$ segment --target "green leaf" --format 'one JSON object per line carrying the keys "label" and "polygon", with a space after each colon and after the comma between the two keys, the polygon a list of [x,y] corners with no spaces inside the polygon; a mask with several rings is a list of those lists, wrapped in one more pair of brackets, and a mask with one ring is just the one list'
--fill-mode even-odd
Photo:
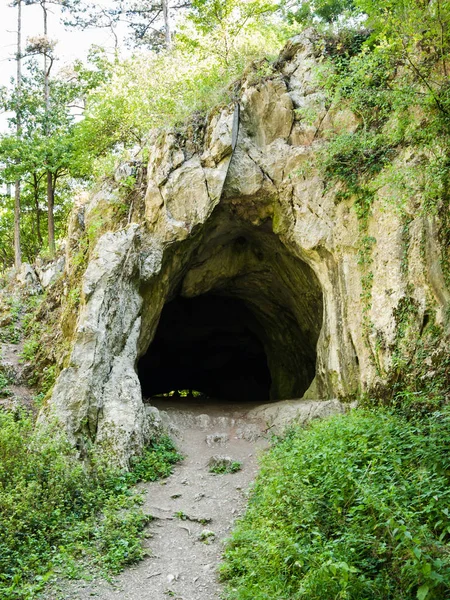
{"label": "green leaf", "polygon": [[426,600],[424,599],[428,596],[429,590],[429,586],[425,584],[420,586],[417,592],[417,599],[420,600]]}

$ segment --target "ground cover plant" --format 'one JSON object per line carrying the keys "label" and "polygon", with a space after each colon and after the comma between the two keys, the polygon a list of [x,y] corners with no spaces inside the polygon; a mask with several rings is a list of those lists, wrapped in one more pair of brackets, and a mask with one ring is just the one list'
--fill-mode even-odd
{"label": "ground cover plant", "polygon": [[209,468],[209,472],[215,474],[226,474],[235,473],[242,469],[242,464],[238,461],[233,461],[230,463],[224,462],[221,464],[217,464]]}
{"label": "ground cover plant", "polygon": [[105,466],[100,458],[92,456],[90,462],[81,462],[75,451],[56,430],[46,434],[35,433],[31,418],[23,413],[0,412],[0,597],[5,600],[33,598],[54,576],[75,577],[83,576],[87,567],[92,571],[113,573],[143,557],[144,551],[141,544],[144,526],[151,518],[140,509],[142,498],[130,489],[137,481],[148,481],[169,475],[173,464],[181,458],[170,439],[162,436],[147,448],[141,458],[134,463],[130,472],[113,471]]}
{"label": "ground cover plant", "polygon": [[351,600],[440,600],[450,596],[450,554],[448,545],[450,534],[450,453],[450,410],[446,408],[416,421],[385,410],[359,410],[314,424],[308,429],[295,428],[264,457],[262,468],[251,497],[248,510],[229,542],[221,572],[227,586],[227,599],[314,600],[346,599]]}

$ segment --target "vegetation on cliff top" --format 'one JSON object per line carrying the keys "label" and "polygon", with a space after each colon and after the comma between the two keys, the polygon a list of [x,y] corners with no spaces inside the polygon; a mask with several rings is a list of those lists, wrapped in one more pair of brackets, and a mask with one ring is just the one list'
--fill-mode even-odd
{"label": "vegetation on cliff top", "polygon": [[[38,253],[53,256],[52,234],[54,229],[58,239],[64,236],[68,209],[77,188],[89,186],[96,177],[112,175],[121,157],[130,158],[129,149],[134,160],[144,160],[143,150],[153,128],[171,126],[184,120],[195,111],[205,111],[217,104],[231,99],[233,93],[228,88],[252,60],[275,54],[292,31],[277,2],[254,0],[195,0],[183,4],[183,11],[173,4],[172,9],[180,12],[176,34],[172,31],[165,44],[161,44],[161,36],[150,39],[147,34],[155,29],[154,21],[147,23],[144,48],[137,38],[133,55],[121,59],[121,48],[117,47],[112,57],[101,48],[94,47],[86,65],[78,61],[72,66],[56,72],[57,48],[49,33],[32,39],[25,48],[18,42],[16,57],[18,61],[18,79],[9,89],[0,89],[0,110],[9,114],[9,132],[0,135],[0,184],[15,185],[15,195],[4,189],[0,214],[0,265],[3,269],[14,264],[19,268],[22,256],[31,263]],[[138,2],[131,7],[117,1],[106,16],[104,8],[67,0],[62,3],[68,13],[66,21],[79,27],[95,26],[104,27],[108,16],[112,30],[120,19],[140,27],[133,19],[142,20],[149,11],[156,11],[158,27],[158,3]],[[34,3],[14,1],[21,21],[20,8]],[[41,3],[44,19],[48,8],[45,1]]]}

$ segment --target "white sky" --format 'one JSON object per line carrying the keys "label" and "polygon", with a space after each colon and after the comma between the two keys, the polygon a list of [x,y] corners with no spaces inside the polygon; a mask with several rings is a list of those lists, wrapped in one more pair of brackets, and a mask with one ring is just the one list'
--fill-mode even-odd
{"label": "white sky", "polygon": [[[76,58],[85,58],[92,43],[113,50],[113,38],[107,29],[91,29],[83,31],[65,28],[60,19],[61,12],[58,6],[48,4],[48,31],[50,39],[57,40],[56,53],[59,58],[55,65],[55,71],[61,69],[64,65],[72,63]],[[9,86],[11,77],[15,77],[16,66],[14,60],[14,55],[16,50],[17,30],[17,8],[9,6],[9,0],[0,0],[0,86]],[[22,46],[26,45],[26,38],[41,34],[43,30],[42,8],[38,5],[25,6],[22,2],[22,15],[23,19],[22,32]],[[5,129],[6,125],[5,115],[0,115],[0,131]]]}
{"label": "white sky", "polygon": [[[110,34],[104,29],[92,29],[84,31],[80,31],[73,29],[67,29],[62,25],[60,17],[61,12],[58,6],[48,4],[49,19],[48,28],[50,38],[58,41],[56,49],[60,57],[59,64],[61,66],[85,55],[92,44],[96,44],[105,47],[112,47],[113,42]],[[0,85],[6,85],[15,71],[14,59],[17,31],[17,8],[9,6],[9,0],[0,0]],[[37,35],[43,32],[42,10],[40,5],[22,6],[23,26],[23,44],[24,46],[28,37]]]}

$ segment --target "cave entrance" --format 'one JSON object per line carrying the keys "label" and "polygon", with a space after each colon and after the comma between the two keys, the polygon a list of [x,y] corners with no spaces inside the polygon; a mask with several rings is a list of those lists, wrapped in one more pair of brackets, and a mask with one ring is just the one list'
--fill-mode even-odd
{"label": "cave entrance", "polygon": [[[323,370],[317,353],[323,320],[323,293],[317,277],[309,265],[290,251],[273,232],[270,226],[253,227],[219,210],[191,246],[185,245],[182,252],[175,249],[159,288],[142,288],[144,303],[142,313],[140,352],[137,368],[144,399],[183,390],[191,390],[211,399],[261,402],[303,397],[314,381],[316,395],[320,396]],[[162,289],[166,300],[162,307],[154,301]]]}
{"label": "cave entrance", "polygon": [[160,395],[183,396],[191,398],[249,401],[266,401],[270,399],[271,378],[260,325],[244,301],[237,298],[207,294],[192,298],[184,298],[179,296],[165,305],[154,339],[147,352],[138,362],[138,372],[144,397],[152,397]]}

